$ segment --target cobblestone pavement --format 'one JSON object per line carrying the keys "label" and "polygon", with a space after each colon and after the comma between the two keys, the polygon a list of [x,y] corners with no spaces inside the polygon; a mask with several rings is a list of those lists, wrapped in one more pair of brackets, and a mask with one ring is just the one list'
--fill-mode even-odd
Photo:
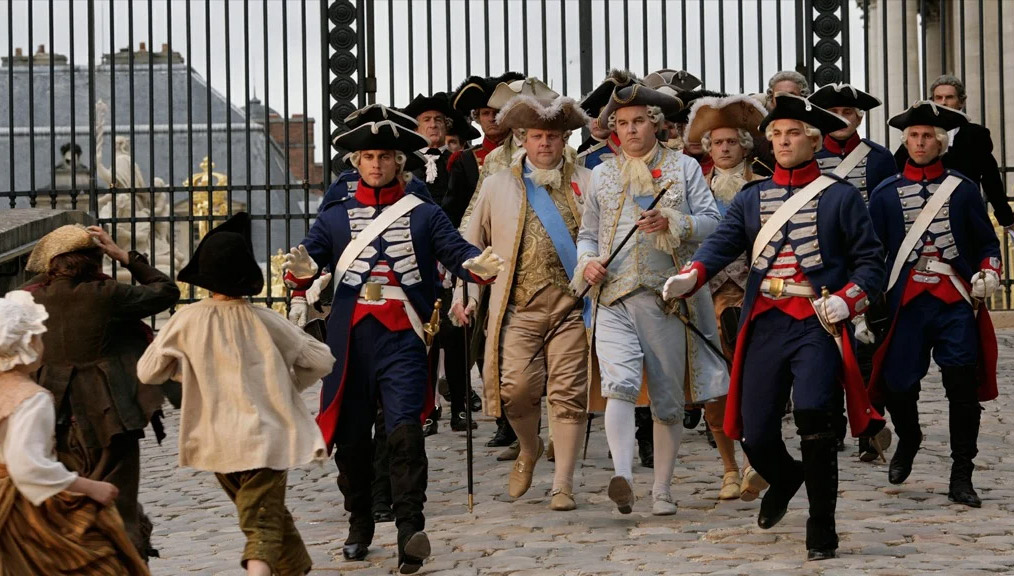
{"label": "cobblestone pavement", "polygon": [[[886,464],[862,464],[854,456],[855,440],[840,458],[840,498],[838,502],[839,559],[815,563],[804,563],[805,489],[793,500],[786,518],[775,528],[764,532],[755,525],[759,502],[717,501],[722,469],[717,452],[707,444],[702,427],[685,435],[673,482],[673,494],[680,508],[674,517],[653,517],[650,513],[651,470],[635,466],[635,492],[638,499],[632,515],[620,516],[605,494],[611,470],[601,418],[595,419],[587,459],[579,463],[575,480],[578,511],[554,513],[548,509],[553,464],[539,461],[532,488],[522,500],[512,503],[505,494],[510,463],[495,463],[496,451],[483,445],[495,429],[492,420],[481,416],[475,439],[475,513],[466,512],[465,434],[451,432],[445,418],[440,433],[426,441],[431,469],[426,512],[434,556],[421,573],[466,575],[539,574],[570,575],[615,574],[885,574],[1014,574],[1014,398],[1009,387],[1014,378],[1014,330],[1000,333],[1000,400],[985,404],[974,480],[984,505],[977,511],[947,501],[949,465],[947,406],[935,367],[924,384],[921,417],[926,438],[909,481],[899,487],[888,484]],[[154,575],[199,574],[237,575],[244,542],[234,508],[210,473],[177,468],[177,412],[167,411],[168,437],[161,448],[150,437],[143,440],[141,499],[156,526],[152,541],[162,554],[150,564]],[[380,524],[369,556],[364,562],[346,563],[340,554],[347,526],[333,461],[324,465],[290,471],[287,502],[313,558],[315,573],[363,576],[396,572],[395,525]],[[783,426],[792,450],[799,450],[790,421]],[[311,408],[317,406],[315,387],[304,396]]]}

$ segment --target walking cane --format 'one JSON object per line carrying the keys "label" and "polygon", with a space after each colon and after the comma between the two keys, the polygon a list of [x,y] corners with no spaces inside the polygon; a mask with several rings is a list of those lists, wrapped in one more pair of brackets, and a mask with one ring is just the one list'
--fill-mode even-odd
{"label": "walking cane", "polygon": [[[577,297],[575,303],[567,313],[563,315],[554,327],[547,333],[540,346],[532,356],[526,366],[526,370],[531,366],[538,355],[544,351],[546,346],[559,330],[567,319],[572,311],[580,306],[583,306],[584,299],[594,286],[588,284],[582,292]],[[606,269],[615,258],[623,247],[638,229],[634,224],[622,240],[614,249],[607,260],[602,264]],[[661,188],[652,201],[644,211],[649,211],[653,209],[673,184],[672,180],[666,180]]]}
{"label": "walking cane", "polygon": [[[469,513],[473,512],[473,442],[472,419],[470,406],[466,405],[465,415],[466,441],[467,498],[467,504]],[[464,336],[466,397],[467,398],[471,396],[466,392],[471,390],[470,351],[469,324],[464,324],[462,327]],[[462,284],[463,298],[462,302],[467,306],[468,301],[467,278],[460,278]]]}

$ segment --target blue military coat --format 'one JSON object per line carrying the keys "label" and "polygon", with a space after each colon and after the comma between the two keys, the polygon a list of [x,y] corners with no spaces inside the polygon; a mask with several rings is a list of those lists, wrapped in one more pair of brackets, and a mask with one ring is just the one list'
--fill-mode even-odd
{"label": "blue military coat", "polygon": [[868,202],[870,193],[882,182],[897,173],[896,163],[893,156],[888,149],[872,141],[855,135],[843,147],[829,136],[825,137],[823,147],[815,155],[818,165],[824,173],[831,173],[861,141],[871,148],[864,159],[843,178],[855,186],[860,192],[864,200]]}

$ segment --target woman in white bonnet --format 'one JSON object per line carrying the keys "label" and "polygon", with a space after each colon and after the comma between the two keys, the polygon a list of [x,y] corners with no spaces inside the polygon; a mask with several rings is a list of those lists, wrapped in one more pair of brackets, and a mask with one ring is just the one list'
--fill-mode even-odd
{"label": "woman in white bonnet", "polygon": [[61,575],[148,575],[148,570],[125,533],[122,521],[112,504],[118,491],[112,484],[87,479],[69,471],[55,459],[55,411],[51,394],[33,381],[29,375],[38,370],[43,349],[41,336],[46,330],[47,311],[26,291],[13,291],[0,299],[0,576],[32,574]]}

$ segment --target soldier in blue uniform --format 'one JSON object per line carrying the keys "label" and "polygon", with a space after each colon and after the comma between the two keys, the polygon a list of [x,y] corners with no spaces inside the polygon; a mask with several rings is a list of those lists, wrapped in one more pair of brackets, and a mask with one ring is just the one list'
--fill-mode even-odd
{"label": "soldier in blue uniform", "polygon": [[[735,353],[724,426],[727,436],[740,439],[751,463],[770,484],[760,507],[757,524],[766,530],[781,521],[794,494],[805,481],[809,503],[806,543],[810,560],[833,558],[839,543],[834,524],[838,482],[836,439],[833,429],[834,390],[844,384],[853,435],[873,434],[883,426],[883,419],[872,409],[854,358],[849,317],[864,311],[868,297],[877,295],[884,278],[883,252],[860,194],[851,184],[833,176],[822,176],[813,157],[824,134],[845,128],[845,120],[791,94],[779,93],[774,107],[760,127],[771,142],[777,163],[773,177],[747,185],[736,195],[718,229],[707,238],[684,269],[665,284],[664,298],[687,297],[746,251],[751,264]],[[781,434],[781,417],[791,389],[803,460],[799,462],[788,453]]]}
{"label": "soldier in blue uniform", "polygon": [[861,138],[857,130],[866,112],[880,106],[881,100],[848,84],[829,84],[820,88],[809,97],[809,101],[846,119],[848,127],[824,136],[822,148],[815,155],[818,165],[824,173],[832,173],[854,185],[867,202],[870,194],[882,181],[897,173],[894,157],[888,149],[866,138]]}
{"label": "soldier in blue uniform", "polygon": [[328,447],[333,448],[350,528],[343,552],[347,559],[363,560],[373,539],[374,521],[371,513],[372,447],[370,437],[379,400],[387,433],[400,572],[415,573],[430,553],[423,512],[427,475],[427,463],[421,422],[432,405],[431,368],[423,323],[432,313],[436,297],[438,260],[456,275],[469,274],[475,282],[490,282],[502,265],[502,260],[488,251],[484,252],[463,240],[441,209],[427,198],[404,191],[404,172],[423,165],[415,151],[426,145],[426,138],[391,121],[368,122],[336,138],[336,146],[353,151],[349,161],[362,174],[354,195],[325,205],[304,241],[285,257],[286,281],[296,288],[306,288],[324,265],[333,270],[334,299],[326,339],[337,360],[333,372],[324,379],[317,421]]}
{"label": "soldier in blue uniform", "polygon": [[[589,124],[590,135],[577,149],[578,165],[591,170],[606,160],[616,156],[620,150],[620,141],[616,134],[610,130],[602,128],[594,121]],[[614,90],[632,85],[640,82],[634,74],[628,71],[615,69],[610,71],[602,83],[582,99],[580,106],[590,118],[597,118],[601,110],[608,102]]]}
{"label": "soldier in blue uniform", "polygon": [[931,353],[940,370],[949,406],[949,424],[952,463],[948,499],[976,508],[982,505],[971,481],[982,407],[978,403],[996,398],[996,340],[987,309],[979,304],[999,287],[1001,248],[980,196],[978,186],[958,172],[944,167],[941,159],[948,146],[948,132],[969,122],[962,112],[922,100],[888,122],[892,127],[903,130],[908,157],[903,172],[883,182],[871,195],[869,208],[875,232],[884,241],[891,271],[885,285],[893,322],[889,335],[877,354],[871,387],[874,394],[884,396],[899,441],[889,468],[889,482],[900,485],[909,475],[922,440],[917,407],[921,381],[928,371]]}
{"label": "soldier in blue uniform", "polygon": [[[872,191],[883,181],[897,172],[894,158],[888,149],[868,139],[860,137],[857,130],[866,112],[881,105],[881,100],[848,84],[830,84],[822,87],[808,97],[809,101],[846,119],[848,126],[844,129],[825,135],[822,148],[815,154],[818,165],[825,174],[833,174],[856,186],[867,202]],[[883,331],[882,298],[874,303],[873,310],[868,314],[857,316],[855,322],[858,343],[857,356],[863,376],[868,380],[872,371],[872,359],[876,348],[874,331]],[[860,461],[872,461],[890,445],[891,437],[889,429],[885,428],[874,438],[860,438]],[[839,449],[843,451],[847,425],[844,415],[844,405],[839,410],[840,417],[836,426],[839,442]],[[844,399],[839,394],[839,404]],[[883,411],[883,407],[878,405],[878,411]]]}

